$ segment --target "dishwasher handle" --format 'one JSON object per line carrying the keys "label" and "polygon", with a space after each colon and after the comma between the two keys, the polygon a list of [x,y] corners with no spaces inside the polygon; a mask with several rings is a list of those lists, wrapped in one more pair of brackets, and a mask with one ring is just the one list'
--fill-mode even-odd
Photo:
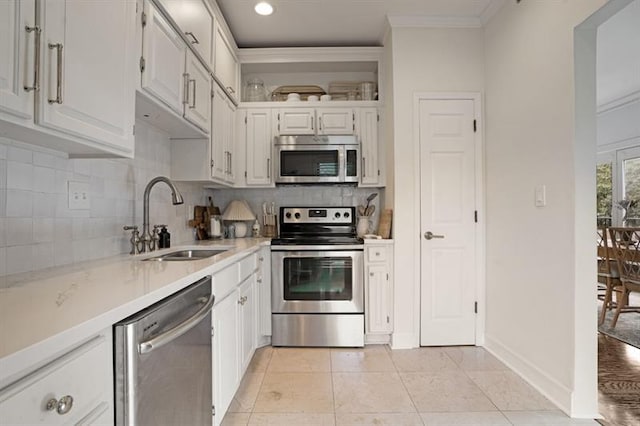
{"label": "dishwasher handle", "polygon": [[148,353],[174,340],[182,335],[198,324],[204,317],[208,315],[211,310],[215,300],[215,296],[211,294],[208,299],[204,297],[197,300],[205,302],[204,306],[200,309],[192,316],[169,330],[157,336],[139,344],[139,353],[142,354]]}

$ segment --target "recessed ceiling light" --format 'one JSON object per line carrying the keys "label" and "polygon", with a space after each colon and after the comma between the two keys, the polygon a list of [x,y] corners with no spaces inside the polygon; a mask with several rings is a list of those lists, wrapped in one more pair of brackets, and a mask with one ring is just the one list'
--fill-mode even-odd
{"label": "recessed ceiling light", "polygon": [[257,13],[261,15],[266,16],[271,15],[273,12],[273,6],[267,2],[262,1],[256,4],[254,8],[256,12]]}

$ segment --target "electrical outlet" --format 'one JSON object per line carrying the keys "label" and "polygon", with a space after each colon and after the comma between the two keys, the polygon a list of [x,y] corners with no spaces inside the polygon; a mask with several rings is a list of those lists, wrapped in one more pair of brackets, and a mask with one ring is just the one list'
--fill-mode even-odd
{"label": "electrical outlet", "polygon": [[90,209],[89,183],[72,181],[68,181],[68,206],[70,210],[86,210]]}

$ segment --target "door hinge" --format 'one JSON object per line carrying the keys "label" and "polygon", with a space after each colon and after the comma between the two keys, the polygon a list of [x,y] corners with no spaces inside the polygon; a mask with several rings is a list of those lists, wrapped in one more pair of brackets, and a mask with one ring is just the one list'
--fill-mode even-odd
{"label": "door hinge", "polygon": [[388,316],[386,316],[386,320],[387,324],[390,323],[390,317]]}
{"label": "door hinge", "polygon": [[211,330],[211,336],[213,337],[215,334],[215,329],[212,325]]}
{"label": "door hinge", "polygon": [[474,212],[474,219],[475,223],[478,223],[478,214],[477,210],[475,211]]}
{"label": "door hinge", "polygon": [[133,125],[132,128],[132,134],[135,135],[135,125]]}
{"label": "door hinge", "polygon": [[387,282],[389,279],[389,275],[387,272],[386,277]]}
{"label": "door hinge", "polygon": [[245,124],[247,124],[247,118],[245,115],[244,120]]}
{"label": "door hinge", "polygon": [[215,96],[215,91],[213,90],[211,90],[211,98],[213,99]]}
{"label": "door hinge", "polygon": [[211,161],[211,168],[213,169],[215,165],[215,163],[213,159]]}
{"label": "door hinge", "polygon": [[477,122],[474,118],[473,123],[473,129],[474,133],[477,132]]}
{"label": "door hinge", "polygon": [[244,172],[244,177],[247,178],[247,171]]}
{"label": "door hinge", "polygon": [[215,416],[216,414],[215,405],[212,405],[212,416]]}
{"label": "door hinge", "polygon": [[380,176],[381,174],[380,170],[378,168],[377,173],[377,175]]}
{"label": "door hinge", "polygon": [[144,58],[145,57],[140,57],[140,71],[144,73],[146,62]]}
{"label": "door hinge", "polygon": [[147,22],[146,12],[142,12],[141,17],[141,22],[143,27],[145,27]]}
{"label": "door hinge", "polygon": [[380,120],[380,116],[381,115],[377,114],[377,119],[378,123]]}
{"label": "door hinge", "polygon": [[478,311],[478,302],[476,302],[478,301],[474,302],[474,313],[476,313],[477,315]]}

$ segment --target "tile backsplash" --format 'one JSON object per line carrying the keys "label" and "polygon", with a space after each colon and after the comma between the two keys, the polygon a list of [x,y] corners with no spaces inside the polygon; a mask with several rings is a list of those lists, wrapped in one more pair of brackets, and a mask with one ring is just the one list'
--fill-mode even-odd
{"label": "tile backsplash", "polygon": [[[136,125],[135,159],[69,159],[63,154],[45,151],[0,137],[0,276],[128,253],[130,249],[130,234],[121,228],[125,225],[137,225],[142,228],[143,195],[147,182],[159,175],[170,176],[170,142],[167,135],[139,121]],[[184,205],[176,206],[171,205],[171,192],[165,184],[159,183],[153,187],[150,196],[150,220],[152,224],[168,224],[173,243],[193,240],[192,230],[187,227],[187,206],[203,203],[212,192],[194,184],[177,183],[185,201]],[[89,184],[90,208],[85,210],[70,210],[68,204],[68,185],[69,181],[82,182]]]}

